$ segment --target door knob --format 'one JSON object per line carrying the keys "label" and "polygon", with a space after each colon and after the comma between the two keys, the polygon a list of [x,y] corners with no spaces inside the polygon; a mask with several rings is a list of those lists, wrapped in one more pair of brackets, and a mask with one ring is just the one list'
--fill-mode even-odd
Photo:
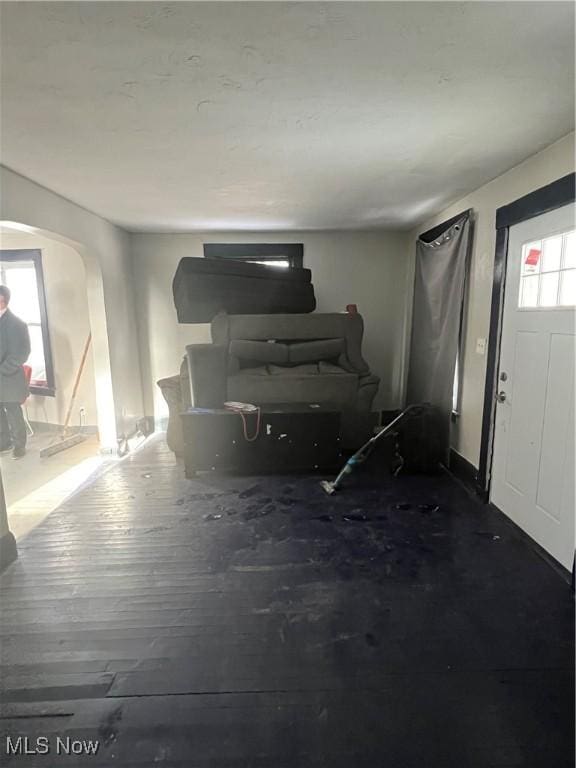
{"label": "door knob", "polygon": [[496,396],[497,401],[501,403],[505,402],[507,397],[505,392],[504,391],[500,391]]}

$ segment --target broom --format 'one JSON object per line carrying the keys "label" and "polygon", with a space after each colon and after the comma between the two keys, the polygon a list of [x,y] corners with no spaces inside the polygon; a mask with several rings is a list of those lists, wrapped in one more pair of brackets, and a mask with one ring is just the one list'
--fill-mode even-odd
{"label": "broom", "polygon": [[84,348],[81,360],[76,375],[73,389],[63,428],[58,440],[40,451],[40,457],[42,458],[50,456],[65,450],[86,440],[87,436],[79,432],[71,436],[67,436],[69,426],[77,393],[86,362],[88,353],[90,347],[92,336],[89,332]]}

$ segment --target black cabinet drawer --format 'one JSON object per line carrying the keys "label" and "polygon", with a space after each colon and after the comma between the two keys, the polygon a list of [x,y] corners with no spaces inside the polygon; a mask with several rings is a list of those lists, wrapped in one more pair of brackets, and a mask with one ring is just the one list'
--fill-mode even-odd
{"label": "black cabinet drawer", "polygon": [[245,426],[241,415],[222,410],[192,409],[182,415],[185,446],[185,464],[187,477],[198,471],[228,471],[252,474],[292,471],[305,471],[324,470],[337,467],[341,460],[340,421],[341,413],[326,406],[290,405],[284,406],[264,406],[261,412],[258,436],[253,440],[247,440],[256,434],[257,418],[253,413],[244,416]]}

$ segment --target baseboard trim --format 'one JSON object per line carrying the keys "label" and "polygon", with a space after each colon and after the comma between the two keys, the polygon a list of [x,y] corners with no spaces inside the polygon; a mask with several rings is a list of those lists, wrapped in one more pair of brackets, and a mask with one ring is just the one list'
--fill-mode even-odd
{"label": "baseboard trim", "polygon": [[17,559],[18,555],[16,541],[14,536],[10,531],[0,538],[0,572],[4,571],[7,567]]}
{"label": "baseboard trim", "polygon": [[574,578],[574,569],[571,571],[567,569],[558,562],[525,531],[499,508],[491,502],[489,502],[490,509],[502,516],[505,523],[511,527],[518,536],[523,541],[529,546],[532,551],[547,563],[562,579],[565,582],[573,588]]}
{"label": "baseboard trim", "polygon": [[477,486],[478,470],[475,466],[452,448],[450,451],[450,459],[449,470],[455,477],[475,492],[477,492]]}
{"label": "baseboard trim", "polygon": [[[64,425],[47,422],[39,422],[31,420],[30,423],[34,431],[39,433],[52,432],[57,432],[62,431]],[[82,427],[75,426],[74,429],[82,434],[90,434],[88,435],[98,434],[98,427],[95,425],[86,425]]]}

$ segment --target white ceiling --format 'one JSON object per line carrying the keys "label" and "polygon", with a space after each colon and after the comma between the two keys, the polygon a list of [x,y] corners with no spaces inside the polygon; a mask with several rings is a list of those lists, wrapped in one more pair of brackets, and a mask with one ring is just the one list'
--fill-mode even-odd
{"label": "white ceiling", "polygon": [[207,3],[8,2],[2,4],[2,164],[123,226],[136,231],[406,227],[423,219],[574,129],[574,6],[571,2]]}

